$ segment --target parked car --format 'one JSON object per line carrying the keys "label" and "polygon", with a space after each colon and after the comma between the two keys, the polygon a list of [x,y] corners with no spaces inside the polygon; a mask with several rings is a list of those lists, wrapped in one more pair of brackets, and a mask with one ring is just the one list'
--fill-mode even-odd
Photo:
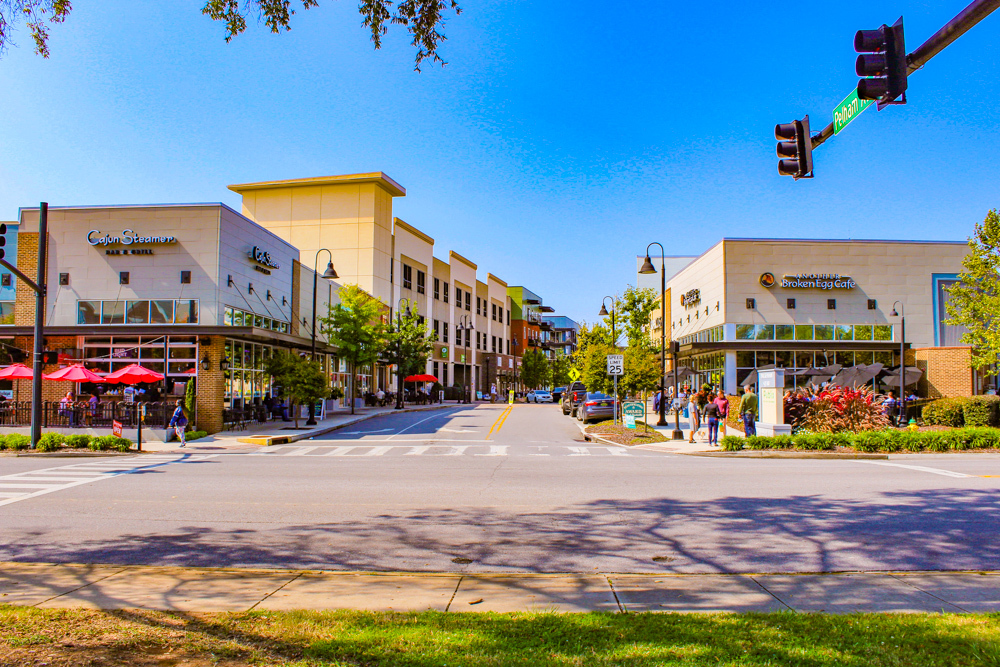
{"label": "parked car", "polygon": [[580,382],[575,382],[567,387],[561,398],[562,414],[576,417],[576,407],[586,394],[587,390],[586,386]]}
{"label": "parked car", "polygon": [[542,403],[547,403],[552,402],[552,394],[546,390],[537,389],[528,392],[526,399],[527,402]]}
{"label": "parked car", "polygon": [[600,392],[587,392],[584,398],[577,407],[577,418],[584,423],[597,419],[606,419],[613,418],[617,406],[615,398]]}
{"label": "parked car", "polygon": [[562,395],[566,389],[565,385],[561,387],[557,387],[552,390],[552,402],[556,403],[561,401]]}

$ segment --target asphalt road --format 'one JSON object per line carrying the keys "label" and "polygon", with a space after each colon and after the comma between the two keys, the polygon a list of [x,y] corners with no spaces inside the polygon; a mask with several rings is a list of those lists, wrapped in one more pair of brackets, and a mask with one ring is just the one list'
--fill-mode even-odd
{"label": "asphalt road", "polygon": [[407,571],[630,572],[805,572],[859,570],[1000,570],[1000,543],[996,539],[1000,509],[1000,455],[904,455],[887,461],[718,459],[598,446],[583,441],[578,428],[553,405],[482,405],[387,416],[293,445],[220,454],[154,455],[108,459],[0,458],[0,560]]}

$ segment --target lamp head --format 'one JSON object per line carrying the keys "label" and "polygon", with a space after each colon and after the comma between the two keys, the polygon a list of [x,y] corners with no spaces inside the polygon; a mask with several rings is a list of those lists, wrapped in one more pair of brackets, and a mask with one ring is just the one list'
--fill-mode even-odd
{"label": "lamp head", "polygon": [[604,304],[602,302],[602,306],[599,312],[599,316],[604,317],[608,316],[609,314]]}
{"label": "lamp head", "polygon": [[644,262],[639,271],[640,274],[652,274],[656,273],[656,269],[652,264],[650,257],[647,255],[644,260]]}
{"label": "lamp head", "polygon": [[333,266],[332,261],[328,262],[328,266],[322,275],[323,278],[329,280],[338,279],[339,277]]}
{"label": "lamp head", "polygon": [[898,313],[895,308],[894,308],[890,314],[890,316],[894,317],[898,317],[899,316]]}

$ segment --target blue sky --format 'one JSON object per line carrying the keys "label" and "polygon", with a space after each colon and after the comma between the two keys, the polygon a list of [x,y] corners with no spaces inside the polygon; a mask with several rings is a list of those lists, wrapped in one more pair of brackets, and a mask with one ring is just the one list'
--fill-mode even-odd
{"label": "blue sky", "polygon": [[960,11],[966,2],[715,3],[708,15],[700,3],[615,3],[580,0],[463,2],[464,14],[449,21],[443,53],[450,65],[412,72],[413,52],[400,31],[389,35],[381,52],[372,50],[352,0],[321,0],[321,7],[296,13],[291,32],[274,36],[252,21],[247,32],[226,45],[222,26],[200,15],[200,2],[140,3],[110,0],[77,4],[67,22],[52,29],[50,60],[35,56],[25,31],[0,61],[4,130],[0,135],[0,219],[15,219],[18,206],[213,201],[239,206],[230,183],[382,170],[407,188],[408,196],[395,202],[395,214],[435,236],[441,257],[451,248],[512,283],[526,285],[561,313],[593,321],[603,296],[634,282],[635,255],[656,239],[672,254],[699,254],[723,236],[764,237],[964,239],[989,208],[1000,206],[995,158],[1000,152],[1000,14],[989,17],[911,77],[906,106],[869,110],[815,153],[816,179],[797,182],[777,175],[772,126],[809,114],[816,131],[831,120],[833,107],[855,86],[853,34],[904,17],[909,51]]}

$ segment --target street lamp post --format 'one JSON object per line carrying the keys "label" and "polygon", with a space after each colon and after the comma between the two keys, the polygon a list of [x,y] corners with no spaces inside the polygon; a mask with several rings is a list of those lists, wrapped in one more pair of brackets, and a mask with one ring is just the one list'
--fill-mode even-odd
{"label": "street lamp post", "polygon": [[[324,248],[317,251],[314,260],[314,279],[312,299],[312,325],[311,348],[311,360],[316,361],[316,347],[317,341],[316,320],[318,279],[320,275],[318,272],[318,258],[321,252],[325,252],[329,255],[330,259],[327,267],[322,276],[325,280],[333,280],[339,277],[334,268],[332,262],[332,252],[328,249]],[[315,411],[314,406],[309,405],[309,417],[306,423],[307,427],[316,425]]]}
{"label": "street lamp post", "polygon": [[[397,393],[395,409],[403,409],[404,405],[403,395],[404,391],[404,378],[402,364],[402,348],[397,351],[397,366],[396,370],[397,378]],[[400,298],[397,304],[397,334],[401,333],[401,304],[405,301],[407,302],[406,313],[407,318],[411,317],[411,312],[409,302],[406,298]],[[397,338],[397,344],[401,344],[401,340],[399,336]]]}
{"label": "street lamp post", "polygon": [[[901,323],[900,350],[900,394],[899,398],[900,410],[900,414],[899,423],[905,425],[906,409],[905,384],[905,312],[903,304],[900,300],[893,303],[893,309],[890,315],[893,317],[900,317]],[[897,303],[899,307],[898,312],[896,308]]]}
{"label": "street lamp post", "polygon": [[466,403],[471,404],[471,366],[469,363],[469,341],[472,335],[467,332],[471,332],[474,328],[470,315],[464,313],[460,319],[460,323],[457,329],[463,337],[465,341],[460,341],[465,350],[463,368],[464,380],[469,392],[464,397]]}
{"label": "street lamp post", "polygon": [[[606,300],[612,299],[612,309],[610,314],[612,335],[612,343],[616,354],[618,350],[616,330],[615,324],[617,312],[616,309],[616,301],[614,297],[606,296],[602,299],[602,306],[598,316],[607,317],[609,313],[606,307]],[[618,376],[614,375],[614,382],[615,406],[613,416],[613,424],[617,425],[618,401],[617,387],[618,381]]]}
{"label": "street lamp post", "polygon": [[[652,274],[656,272],[649,255],[649,248],[653,245],[659,246],[661,250],[661,333],[661,375],[659,415],[657,425],[662,426],[667,425],[665,414],[666,354],[665,349],[666,321],[665,272],[665,250],[660,242],[652,242],[647,247],[644,262],[639,271],[640,274]],[[677,354],[672,344],[674,381],[674,399],[678,396]],[[675,409],[675,428],[672,434],[672,440],[683,440],[683,434],[679,426],[679,414]]]}

